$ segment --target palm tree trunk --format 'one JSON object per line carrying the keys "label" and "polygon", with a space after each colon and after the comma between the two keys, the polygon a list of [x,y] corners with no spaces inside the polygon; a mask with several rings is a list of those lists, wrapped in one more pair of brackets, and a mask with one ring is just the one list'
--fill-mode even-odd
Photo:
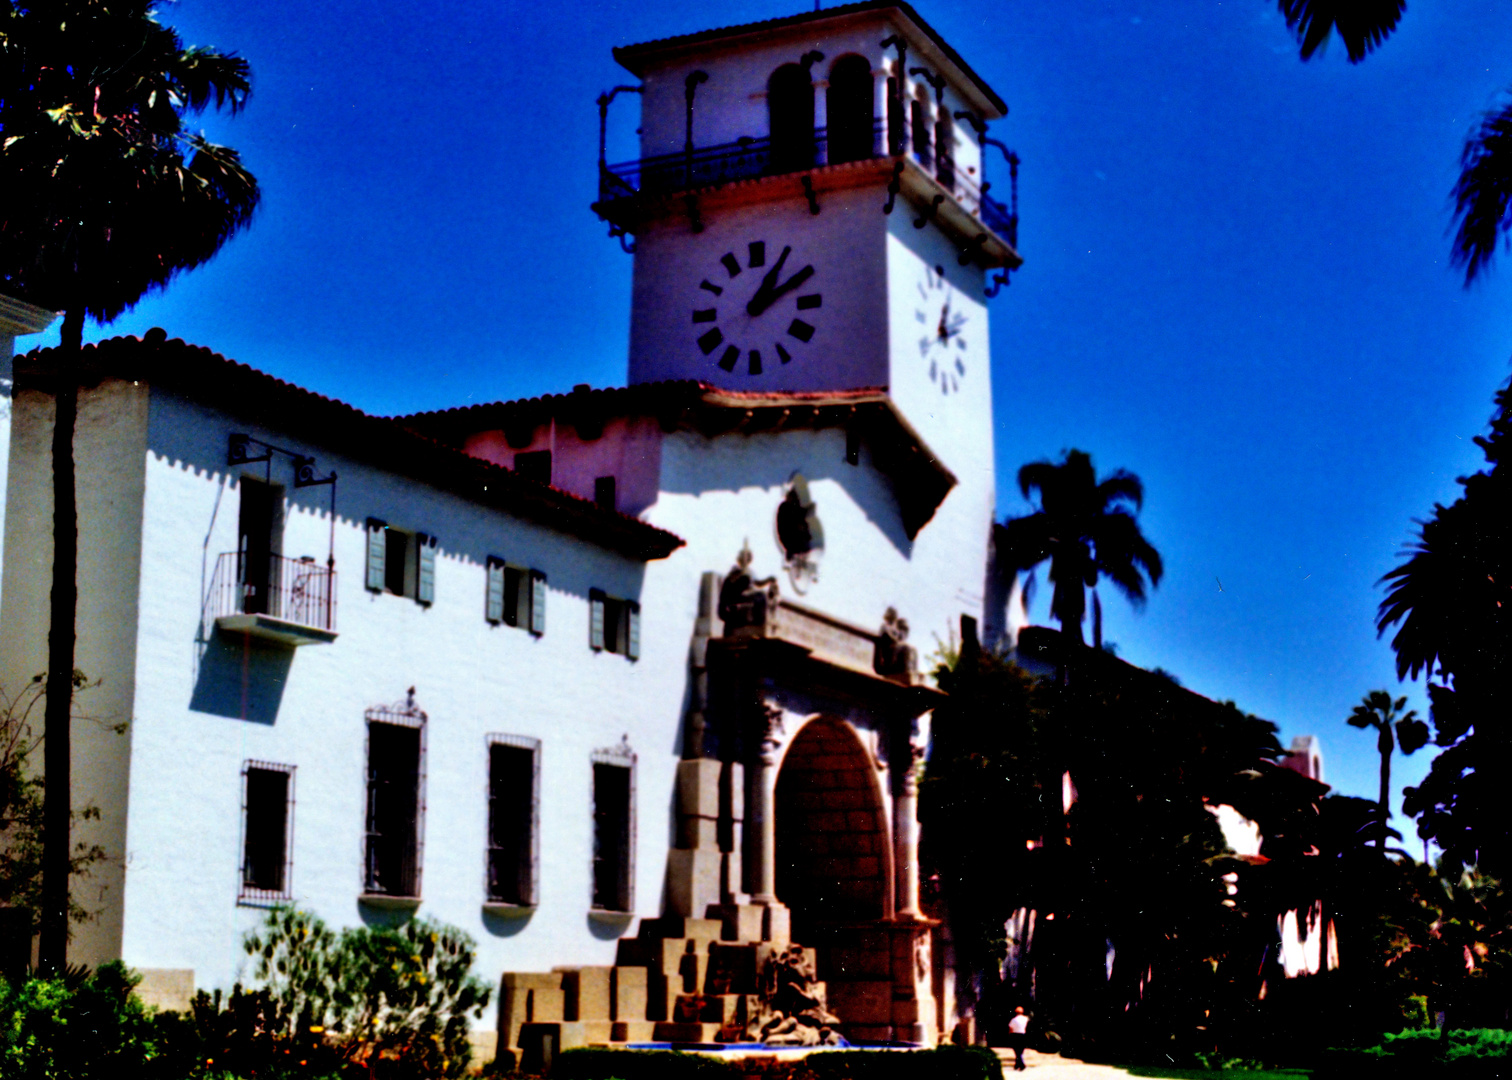
{"label": "palm tree trunk", "polygon": [[1377,841],[1377,850],[1385,850],[1390,812],[1390,759],[1394,747],[1390,727],[1386,726],[1381,729],[1378,739],[1378,747],[1381,757],[1379,798],[1378,803],[1380,820]]}
{"label": "palm tree trunk", "polygon": [[65,971],[68,934],[71,802],[71,713],[76,632],[78,531],[73,450],[84,317],[83,307],[70,303],[64,319],[55,386],[55,415],[52,448],[54,516],[53,533],[53,565],[44,727],[44,781],[42,889],[38,971],[44,977],[61,975]]}

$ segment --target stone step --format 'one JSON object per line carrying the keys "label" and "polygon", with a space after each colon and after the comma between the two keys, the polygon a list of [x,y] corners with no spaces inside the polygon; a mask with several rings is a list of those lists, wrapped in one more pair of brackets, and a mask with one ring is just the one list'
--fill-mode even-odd
{"label": "stone step", "polygon": [[678,997],[672,1011],[673,1022],[694,1022],[717,1023],[723,1026],[737,1025],[743,1027],[747,1021],[759,1008],[759,997],[754,994],[733,994],[695,995],[685,994]]}
{"label": "stone step", "polygon": [[643,1043],[653,1041],[657,1023],[653,1021],[615,1021],[611,1026],[611,1041],[618,1043]]}
{"label": "stone step", "polygon": [[674,915],[667,915],[657,919],[642,919],[636,936],[642,939],[668,938],[673,939],[693,939],[701,942],[700,951],[707,947],[707,942],[721,939],[723,931],[722,919],[715,918],[701,919]]}
{"label": "stone step", "polygon": [[660,1042],[685,1043],[715,1043],[722,1025],[716,1023],[699,1022],[695,1023],[662,1022],[656,1024],[654,1030],[654,1040]]}

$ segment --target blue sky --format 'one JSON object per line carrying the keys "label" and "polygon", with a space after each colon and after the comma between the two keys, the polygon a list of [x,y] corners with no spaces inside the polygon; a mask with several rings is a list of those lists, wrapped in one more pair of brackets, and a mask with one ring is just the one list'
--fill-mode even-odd
{"label": "blue sky", "polygon": [[[1396,685],[1390,648],[1372,629],[1381,578],[1420,519],[1482,461],[1475,446],[1512,353],[1512,265],[1468,292],[1447,264],[1450,192],[1465,134],[1512,80],[1512,7],[1499,0],[1411,1],[1400,31],[1362,65],[1349,65],[1340,46],[1303,65],[1272,0],[918,2],[919,10],[1011,105],[993,133],[1021,153],[1022,269],[992,306],[1000,517],[1028,511],[1014,484],[1019,465],[1076,446],[1145,480],[1144,531],[1164,555],[1168,574],[1142,614],[1105,596],[1106,634],[1130,662],[1172,670],[1189,687],[1279,722],[1284,738],[1309,732],[1323,738],[1327,778],[1346,794],[1375,795],[1375,740],[1343,723],[1366,690]],[[598,91],[632,79],[610,57],[611,46],[806,10],[788,0],[555,5],[473,0],[417,6],[374,0],[275,5],[186,0],[161,9],[188,42],[241,52],[254,66],[255,94],[242,117],[203,119],[210,136],[240,148],[266,193],[254,225],[216,258],[91,338],[155,327],[373,412],[405,412],[625,381],[630,263],[593,215]],[[611,159],[634,157],[634,99],[615,115]],[[1397,788],[1424,772],[1432,748],[1396,764]]]}

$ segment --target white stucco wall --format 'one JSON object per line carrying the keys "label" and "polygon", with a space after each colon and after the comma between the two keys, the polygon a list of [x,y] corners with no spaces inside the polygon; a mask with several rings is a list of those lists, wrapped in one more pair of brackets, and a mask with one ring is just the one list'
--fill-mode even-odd
{"label": "white stucco wall", "polygon": [[[237,904],[241,847],[241,768],[248,759],[296,765],[292,887],[294,901],[339,926],[359,923],[365,794],[365,710],[403,700],[410,685],[428,716],[422,913],[462,927],[479,942],[479,972],[492,980],[503,970],[545,970],[562,963],[612,963],[614,932],[590,923],[591,752],[628,738],[638,754],[639,822],[635,894],[639,913],[659,912],[678,719],[686,650],[664,631],[646,635],[640,662],[588,649],[588,589],[629,597],[641,595],[641,565],[587,544],[363,465],[292,435],[220,415],[163,392],[153,392],[145,467],[141,591],[122,956],[140,968],[193,968],[200,987],[226,986],[243,974],[242,935],[263,917],[261,909]],[[316,457],[318,470],[340,473],[335,551],[339,579],[337,641],[290,650],[201,634],[201,609],[219,553],[235,549],[239,491],[224,465],[227,435],[234,430]],[[541,739],[540,904],[529,919],[496,920],[483,914],[487,807],[487,735],[496,731]],[[435,605],[364,589],[364,521],[369,515],[440,536]],[[550,579],[545,636],[484,621],[485,559],[491,553],[544,570]],[[327,488],[289,489],[283,551],[325,561],[330,526]],[[273,482],[292,475],[286,456],[273,461]],[[261,479],[264,465],[244,467]]]}

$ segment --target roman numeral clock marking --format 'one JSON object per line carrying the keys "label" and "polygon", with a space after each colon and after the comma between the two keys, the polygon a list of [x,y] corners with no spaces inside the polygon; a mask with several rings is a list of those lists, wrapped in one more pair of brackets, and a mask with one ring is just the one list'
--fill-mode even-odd
{"label": "roman numeral clock marking", "polygon": [[[723,281],[720,285],[705,277],[697,287],[704,294],[692,309],[691,322],[697,327],[712,324],[696,333],[695,341],[700,351],[726,372],[733,372],[744,355],[749,376],[764,374],[763,347],[770,341],[769,355],[774,353],[783,366],[795,359],[787,344],[794,341],[807,345],[815,336],[814,314],[804,318],[793,315],[784,319],[789,311],[811,313],[823,308],[821,292],[799,292],[816,273],[811,263],[788,274],[785,270],[793,249],[787,244],[768,269],[766,241],[750,241],[746,246],[744,266],[735,252],[727,252],[717,260],[725,273],[710,275]],[[765,270],[753,286],[735,282],[745,270]]]}

